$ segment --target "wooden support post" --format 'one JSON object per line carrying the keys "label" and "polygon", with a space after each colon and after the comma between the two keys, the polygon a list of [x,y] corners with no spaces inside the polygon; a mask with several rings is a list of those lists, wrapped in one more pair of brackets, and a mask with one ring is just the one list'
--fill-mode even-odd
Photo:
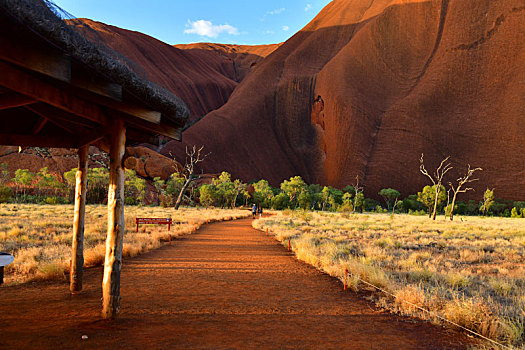
{"label": "wooden support post", "polygon": [[104,268],[103,289],[103,307],[102,316],[107,319],[115,319],[118,315],[120,311],[120,281],[122,260],[123,236],[125,228],[124,213],[124,171],[122,165],[123,157],[125,152],[126,130],[123,121],[119,119],[114,121],[111,130],[110,163],[110,180],[108,192],[108,224],[106,246],[106,252]]}
{"label": "wooden support post", "polygon": [[0,266],[0,285],[3,284],[4,274],[4,266]]}
{"label": "wooden support post", "polygon": [[344,273],[344,289],[346,292],[347,288],[347,282],[348,270],[349,269],[345,268]]}
{"label": "wooden support post", "polygon": [[82,291],[83,267],[84,262],[83,251],[85,216],[86,191],[88,164],[88,159],[89,145],[78,149],[78,169],[76,173],[75,205],[74,208],[73,232],[72,247],[72,256],[70,270],[70,290],[72,293]]}

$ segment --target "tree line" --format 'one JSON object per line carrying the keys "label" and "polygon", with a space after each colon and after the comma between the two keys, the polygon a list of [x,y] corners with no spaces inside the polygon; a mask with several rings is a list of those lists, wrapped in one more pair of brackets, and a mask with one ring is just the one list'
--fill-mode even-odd
{"label": "tree line", "polygon": [[[487,189],[479,200],[462,201],[457,199],[451,200],[451,191],[447,191],[444,185],[439,184],[440,190],[435,190],[438,183],[426,186],[416,194],[403,197],[397,189],[385,188],[378,192],[381,202],[365,197],[358,177],[350,184],[342,189],[316,184],[307,184],[299,175],[283,181],[278,187],[273,187],[264,179],[247,183],[233,178],[228,172],[224,172],[207,183],[199,182],[199,176],[189,176],[182,171],[173,173],[167,179],[155,178],[149,184],[132,170],[126,169],[125,192],[126,205],[160,205],[164,207],[175,207],[177,203],[192,206],[231,208],[242,206],[247,207],[254,203],[261,207],[279,210],[288,209],[296,209],[347,212],[362,212],[366,211],[400,213],[434,216],[434,207],[437,213],[450,214],[454,205],[454,213],[461,215],[491,215],[511,217],[525,217],[525,202],[511,201],[496,199],[493,190]],[[0,202],[56,204],[72,203],[74,195],[76,167],[62,174],[62,178],[44,168],[35,173],[25,169],[17,169],[11,177],[6,164],[0,164]],[[106,167],[88,168],[87,195],[87,202],[91,204],[101,204],[107,202],[107,190],[109,182],[109,172]]]}

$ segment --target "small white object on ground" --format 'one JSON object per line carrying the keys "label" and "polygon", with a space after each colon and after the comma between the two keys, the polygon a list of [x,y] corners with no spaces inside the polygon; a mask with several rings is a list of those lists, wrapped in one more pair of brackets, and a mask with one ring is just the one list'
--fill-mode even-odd
{"label": "small white object on ground", "polygon": [[82,340],[84,340],[88,339],[88,336],[87,335],[83,335],[82,338]]}

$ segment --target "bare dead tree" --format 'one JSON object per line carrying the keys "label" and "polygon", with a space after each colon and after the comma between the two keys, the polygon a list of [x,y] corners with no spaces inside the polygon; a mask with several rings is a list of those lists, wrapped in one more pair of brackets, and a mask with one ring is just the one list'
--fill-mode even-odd
{"label": "bare dead tree", "polygon": [[400,202],[398,197],[396,197],[394,203],[392,210],[392,214],[395,214],[395,209],[399,203]]}
{"label": "bare dead tree", "polygon": [[356,175],[356,184],[352,187],[354,187],[355,191],[354,199],[353,212],[355,212],[357,204],[358,194],[362,192],[364,189],[363,187],[359,185],[359,175]]}
{"label": "bare dead tree", "polygon": [[423,159],[424,155],[422,153],[420,160],[420,172],[424,175],[428,177],[431,181],[435,188],[435,198],[433,211],[432,215],[432,219],[435,220],[437,212],[437,208],[439,196],[441,189],[442,181],[444,176],[448,171],[452,169],[451,163],[448,162],[450,156],[448,156],[442,160],[439,166],[431,176],[425,168]]}
{"label": "bare dead tree", "polygon": [[479,167],[472,169],[469,163],[467,171],[465,175],[457,179],[457,185],[455,188],[452,183],[448,183],[453,192],[453,197],[450,212],[450,219],[452,222],[453,218],[454,207],[456,199],[458,193],[464,193],[474,188],[466,187],[463,188],[463,186],[468,184],[480,180],[478,179],[471,179],[472,175],[477,171],[482,171],[483,169]]}
{"label": "bare dead tree", "polygon": [[195,174],[197,164],[202,162],[212,153],[204,154],[203,151],[205,146],[201,146],[198,150],[195,145],[190,149],[186,146],[186,157],[185,164],[183,168],[181,173],[185,180],[183,185],[178,196],[175,206],[175,210],[178,210],[183,200],[186,191],[190,184],[194,181],[200,178],[200,176]]}
{"label": "bare dead tree", "polygon": [[[447,214],[448,216],[448,211],[447,211],[449,207],[450,203],[450,191],[453,189],[448,189],[447,192],[447,204],[445,208],[445,218],[444,218],[446,222]],[[450,181],[449,184],[450,185],[451,185]]]}

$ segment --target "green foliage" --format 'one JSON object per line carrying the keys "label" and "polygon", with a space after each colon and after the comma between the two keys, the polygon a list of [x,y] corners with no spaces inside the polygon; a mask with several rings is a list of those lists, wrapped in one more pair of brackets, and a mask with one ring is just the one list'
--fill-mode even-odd
{"label": "green foliage", "polygon": [[290,177],[290,180],[285,180],[281,185],[281,189],[288,197],[291,205],[295,208],[298,206],[298,198],[301,193],[307,186],[303,179],[300,176]]}
{"label": "green foliage", "polygon": [[208,207],[214,205],[216,202],[217,196],[217,190],[215,185],[209,184],[204,184],[199,188],[200,200],[201,205]]}
{"label": "green foliage", "polygon": [[89,168],[87,175],[87,191],[86,202],[94,204],[104,203],[107,199],[107,194],[109,183],[109,170],[106,168],[99,167],[101,168]]}
{"label": "green foliage", "polygon": [[35,174],[31,172],[27,169],[17,169],[15,172],[15,176],[12,180],[16,183],[24,186],[28,186],[31,185],[34,180],[36,176]]}
{"label": "green foliage", "polygon": [[512,206],[518,209],[525,209],[525,201],[517,201],[513,202]]}
{"label": "green foliage", "polygon": [[312,207],[313,199],[312,194],[308,191],[310,190],[306,189],[302,191],[298,197],[298,206],[304,210],[310,209]]}
{"label": "green foliage", "polygon": [[64,172],[63,177],[70,188],[75,188],[76,184],[76,173],[78,170],[78,168],[74,168],[66,172]]}
{"label": "green foliage", "polygon": [[485,192],[484,191],[483,202],[481,203],[480,210],[484,216],[485,215],[486,215],[494,204],[494,191],[487,188]]}
{"label": "green foliage", "polygon": [[349,212],[353,211],[354,207],[353,209],[352,193],[348,192],[347,192],[343,194],[342,201],[343,201],[341,205],[338,209],[338,211],[343,212]]}
{"label": "green foliage", "polygon": [[290,205],[290,200],[287,194],[283,192],[282,192],[272,198],[272,208],[278,210],[282,210],[288,208]]}
{"label": "green foliage", "polygon": [[212,179],[212,183],[216,188],[216,195],[217,203],[222,207],[228,206],[228,204],[232,202],[235,194],[235,186],[231,179],[231,175],[226,172],[222,172],[220,176],[216,179]]}
{"label": "green foliage", "polygon": [[354,187],[350,185],[349,185],[345,187],[343,190],[344,193],[348,193],[352,195],[353,196],[355,195],[356,191]]}
{"label": "green foliage", "polygon": [[400,197],[400,192],[394,189],[390,188],[385,188],[387,189],[381,189],[378,194],[384,199],[387,205],[387,207],[389,210],[391,206],[396,199]]}
{"label": "green foliage", "polygon": [[138,177],[135,171],[130,169],[126,169],[125,172],[125,188],[124,186],[125,203],[129,205],[134,205],[144,203],[145,195],[146,184],[146,180]]}
{"label": "green foliage", "polygon": [[[431,215],[434,206],[435,200],[436,185],[430,186],[426,185],[422,191],[417,194],[418,201],[428,208],[429,215]],[[444,202],[446,198],[445,187],[441,185],[441,189],[438,198],[438,206]]]}
{"label": "green foliage", "polygon": [[262,206],[263,208],[267,208],[271,206],[272,198],[273,200],[274,194],[272,188],[266,180],[261,180],[253,184],[254,189],[253,198],[254,202],[258,204],[258,206]]}
{"label": "green foliage", "polygon": [[523,217],[522,214],[521,210],[515,207],[513,207],[511,211],[511,218],[521,218]]}
{"label": "green foliage", "polygon": [[363,193],[362,192],[358,192],[360,193],[357,193],[354,199],[354,203],[355,209],[361,212],[363,212],[365,209],[365,197]]}
{"label": "green foliage", "polygon": [[364,201],[364,205],[363,209],[367,211],[370,211],[375,210],[378,205],[380,205],[381,204],[377,201],[373,199],[369,198],[365,198]]}
{"label": "green foliage", "polygon": [[380,205],[377,205],[375,209],[376,212],[379,213],[387,213],[388,211],[388,210],[384,208]]}
{"label": "green foliage", "polygon": [[44,200],[40,203],[43,204],[55,205],[58,204],[65,204],[68,202],[62,197],[52,196],[48,196],[44,198]]}
{"label": "green foliage", "polygon": [[321,194],[322,210],[330,210],[335,211],[340,203],[341,205],[343,201],[343,192],[335,188],[328,186],[322,188]]}
{"label": "green foliage", "polygon": [[418,200],[418,196],[416,195],[410,195],[402,201],[400,207],[401,210],[408,213],[410,210],[413,211],[418,211],[423,209],[424,207],[420,201]]}
{"label": "green foliage", "polygon": [[0,185],[0,203],[8,203],[12,198],[12,191],[10,187]]}
{"label": "green foliage", "polygon": [[165,183],[165,191],[167,195],[176,196],[179,194],[185,182],[185,179],[180,173],[176,172],[172,174],[171,174]]}

